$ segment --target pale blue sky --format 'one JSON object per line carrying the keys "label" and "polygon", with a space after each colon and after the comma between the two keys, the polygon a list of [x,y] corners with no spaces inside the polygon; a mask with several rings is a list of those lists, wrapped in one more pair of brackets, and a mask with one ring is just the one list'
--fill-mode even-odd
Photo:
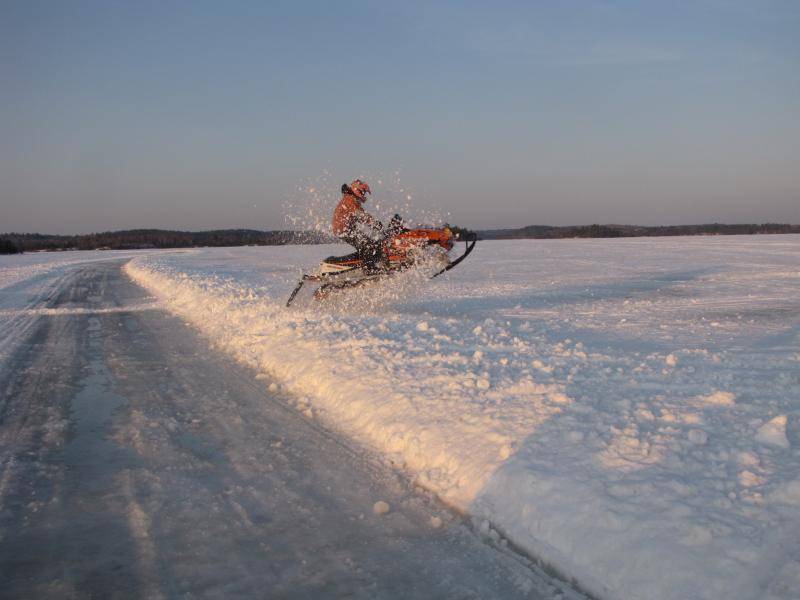
{"label": "pale blue sky", "polygon": [[328,171],[332,189],[357,175],[401,173],[400,180],[417,205],[449,212],[453,223],[479,228],[593,223],[800,222],[800,2],[714,0],[647,2],[596,1],[512,2],[112,2],[0,1],[0,231],[82,232],[139,227],[194,229],[241,227],[284,228],[284,203],[301,202],[296,187]]}

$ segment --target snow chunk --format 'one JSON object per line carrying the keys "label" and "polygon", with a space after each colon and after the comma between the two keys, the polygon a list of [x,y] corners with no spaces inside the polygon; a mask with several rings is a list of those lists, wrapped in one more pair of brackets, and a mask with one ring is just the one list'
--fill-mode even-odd
{"label": "snow chunk", "polygon": [[757,466],[761,463],[758,455],[752,452],[740,452],[737,456],[737,461],[740,466],[745,467]]}
{"label": "snow chunk", "polygon": [[698,429],[691,429],[688,433],[688,438],[691,443],[697,445],[705,445],[708,440],[708,435],[705,431]]}
{"label": "snow chunk", "polygon": [[442,525],[442,520],[440,517],[436,516],[432,516],[430,519],[430,523],[433,528],[437,529],[441,527]]}
{"label": "snow chunk", "polygon": [[786,449],[790,448],[790,443],[786,434],[787,415],[779,415],[769,421],[760,427],[756,433],[755,440],[763,444],[775,446]]}
{"label": "snow chunk", "polygon": [[532,366],[537,369],[546,373],[553,373],[553,367],[545,365],[541,360],[536,359],[532,361]]}
{"label": "snow chunk", "polygon": [[429,329],[429,325],[426,321],[422,321],[418,323],[416,327],[417,331],[423,332],[427,332]]}
{"label": "snow chunk", "polygon": [[671,353],[672,354],[667,355],[665,359],[665,362],[668,366],[673,367],[677,365],[678,361],[678,359],[676,355]]}
{"label": "snow chunk", "polygon": [[376,501],[373,506],[373,510],[374,514],[378,515],[382,515],[387,514],[390,510],[389,504],[384,501]]}
{"label": "snow chunk", "polygon": [[734,393],[722,391],[717,391],[705,396],[698,396],[697,399],[704,404],[720,406],[734,406],[736,395]]}
{"label": "snow chunk", "polygon": [[740,472],[738,478],[740,485],[744,487],[752,487],[764,484],[764,481],[761,477],[749,470],[745,470]]}

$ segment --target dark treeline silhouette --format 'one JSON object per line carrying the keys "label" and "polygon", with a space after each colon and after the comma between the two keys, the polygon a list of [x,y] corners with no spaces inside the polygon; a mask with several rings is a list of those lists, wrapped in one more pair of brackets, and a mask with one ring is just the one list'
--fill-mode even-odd
{"label": "dark treeline silhouette", "polygon": [[8,233],[0,235],[0,243],[5,242],[22,251],[38,251],[120,249],[179,248],[210,246],[276,245],[325,243],[333,240],[329,237],[317,232],[239,230],[221,230],[194,232],[147,229],[97,233],[71,236]]}
{"label": "dark treeline silhouette", "polygon": [[0,254],[15,254],[21,252],[21,249],[17,247],[18,246],[11,241],[12,240],[0,238]]}
{"label": "dark treeline silhouette", "polygon": [[559,227],[534,225],[516,229],[487,230],[478,232],[481,239],[532,239],[596,238],[674,236],[711,235],[777,234],[800,233],[800,225],[770,223],[760,224],[715,224],[667,226],[602,225],[596,224],[585,226],[563,226]]}
{"label": "dark treeline silhouette", "polygon": [[[16,233],[0,234],[0,254],[9,254],[18,252],[74,250],[180,248],[211,246],[236,246],[253,245],[264,246],[294,244],[315,244],[336,242],[335,238],[318,232],[276,231],[264,231],[241,229],[192,232],[149,229],[142,229],[69,236],[38,234],[20,234]],[[627,225],[547,226],[533,225],[518,229],[486,230],[478,232],[480,239],[524,239],[601,238],[658,236],[762,234],[800,233],[800,225],[767,223],[763,224],[739,224],[735,225],[717,224],[648,227]]]}

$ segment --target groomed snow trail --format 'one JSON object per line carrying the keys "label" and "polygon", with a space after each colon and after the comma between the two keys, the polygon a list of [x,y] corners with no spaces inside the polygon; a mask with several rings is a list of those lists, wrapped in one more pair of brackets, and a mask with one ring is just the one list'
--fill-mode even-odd
{"label": "groomed snow trail", "polygon": [[120,273],[121,261],[80,266],[64,276],[62,290],[41,307],[29,336],[5,362],[0,387],[5,402],[0,423],[0,597],[97,597],[464,598],[578,598],[577,594],[536,571],[514,554],[487,543],[433,498],[412,488],[397,474],[288,406],[289,398],[267,390],[272,383],[213,350],[179,319],[150,306],[143,290]]}
{"label": "groomed snow trail", "polygon": [[51,253],[36,253],[0,256],[0,368],[13,353],[18,343],[25,338],[30,328],[36,320],[41,310],[45,310],[49,300],[59,293],[65,279],[80,265],[103,262],[133,256],[142,255],[142,251],[121,251],[117,252],[99,251],[67,251]]}

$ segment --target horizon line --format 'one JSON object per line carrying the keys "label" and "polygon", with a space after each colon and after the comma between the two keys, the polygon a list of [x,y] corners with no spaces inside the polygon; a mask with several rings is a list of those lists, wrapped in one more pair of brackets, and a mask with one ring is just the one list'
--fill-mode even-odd
{"label": "horizon line", "polygon": [[[251,227],[239,227],[200,229],[180,229],[149,227],[137,227],[126,229],[114,229],[98,230],[85,233],[44,233],[40,231],[8,231],[0,233],[0,237],[35,235],[65,237],[74,237],[131,232],[154,231],[185,233],[198,233],[248,231],[264,233],[309,233],[328,234],[328,232],[311,229],[255,229]],[[777,221],[743,222],[726,222],[715,221],[684,224],[646,225],[627,223],[604,223],[598,222],[566,225],[532,224],[515,227],[465,228],[449,224],[444,225],[480,232],[513,231],[536,227],[562,228],[590,227],[596,225],[602,227],[649,228],[673,227],[722,226],[758,226],[773,225],[793,227],[800,227],[800,223],[781,222]]]}

